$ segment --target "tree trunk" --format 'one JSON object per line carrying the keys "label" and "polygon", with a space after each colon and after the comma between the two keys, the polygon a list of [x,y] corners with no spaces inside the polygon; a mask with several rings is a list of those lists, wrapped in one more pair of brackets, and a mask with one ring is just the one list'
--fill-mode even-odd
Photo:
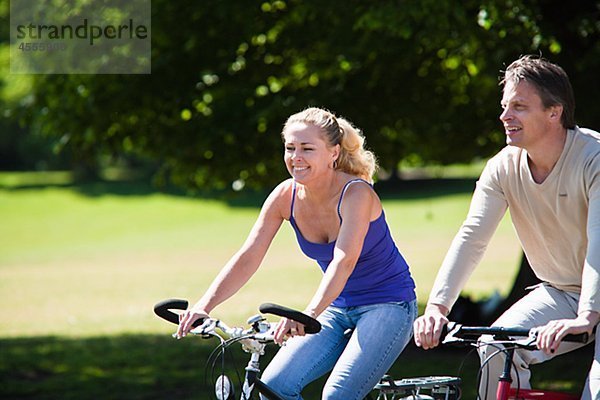
{"label": "tree trunk", "polygon": [[75,182],[80,183],[84,183],[97,181],[100,177],[100,169],[97,161],[94,155],[90,152],[86,153],[75,153],[72,162],[72,171]]}

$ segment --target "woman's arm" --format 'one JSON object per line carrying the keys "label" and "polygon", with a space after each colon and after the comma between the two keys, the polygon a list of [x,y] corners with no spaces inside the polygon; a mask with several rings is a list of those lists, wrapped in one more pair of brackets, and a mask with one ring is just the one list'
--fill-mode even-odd
{"label": "woman's arm", "polygon": [[205,317],[217,306],[232,296],[249,280],[259,267],[275,235],[279,229],[284,219],[285,204],[289,204],[289,181],[285,181],[272,191],[266,200],[256,221],[244,244],[227,263],[220,272],[202,297],[191,309],[182,314],[177,335],[182,338],[191,329],[192,325],[197,319]]}

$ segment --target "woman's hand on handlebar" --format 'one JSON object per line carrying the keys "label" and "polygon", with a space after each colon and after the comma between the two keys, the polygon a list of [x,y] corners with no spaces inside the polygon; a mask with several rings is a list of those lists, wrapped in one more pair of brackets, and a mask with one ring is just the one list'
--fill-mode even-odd
{"label": "woman's hand on handlebar", "polygon": [[304,326],[303,324],[287,318],[282,318],[278,323],[274,331],[274,340],[277,344],[282,345],[285,340],[289,337],[298,336],[304,336],[305,334]]}
{"label": "woman's hand on handlebar", "polygon": [[178,329],[176,335],[177,339],[179,339],[186,336],[193,327],[193,323],[198,320],[203,319],[209,318],[209,315],[203,310],[196,310],[193,308],[180,314],[179,319],[179,324]]}
{"label": "woman's hand on handlebar", "polygon": [[414,336],[415,344],[420,347],[427,350],[436,347],[439,343],[443,328],[448,322],[446,316],[449,310],[445,307],[440,305],[429,304],[426,309],[424,314],[420,317],[416,319],[413,325],[414,331]]}

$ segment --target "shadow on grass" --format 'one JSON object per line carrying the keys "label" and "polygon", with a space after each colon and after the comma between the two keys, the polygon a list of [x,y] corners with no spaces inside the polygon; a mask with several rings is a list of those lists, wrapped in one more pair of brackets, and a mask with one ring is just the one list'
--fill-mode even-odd
{"label": "shadow on grass", "polygon": [[[67,173],[60,174],[60,179],[53,178],[52,172],[48,174],[46,179],[43,171],[39,173],[27,173],[26,178],[21,182],[4,183],[0,181],[0,190],[13,191],[30,190],[43,190],[51,188],[57,188],[71,190],[89,197],[99,197],[107,195],[126,196],[143,196],[161,193],[172,196],[207,199],[224,201],[229,205],[235,207],[248,207],[257,208],[261,206],[270,190],[245,190],[241,192],[206,190],[191,192],[173,186],[158,188],[153,185],[149,177],[109,180],[103,179],[81,182],[74,182]],[[382,199],[418,199],[465,193],[473,193],[475,178],[426,178],[428,179],[390,180],[377,182],[374,187]]]}
{"label": "shadow on grass", "polygon": [[135,196],[144,196],[156,194],[165,194],[171,196],[225,201],[232,206],[260,208],[269,192],[265,191],[245,190],[240,192],[233,192],[229,190],[204,190],[188,191],[174,186],[158,187],[152,184],[150,178],[120,179],[100,179],[76,182],[66,174],[61,174],[60,179],[53,179],[52,173],[48,173],[48,180],[44,176],[45,172],[28,173],[21,183],[18,179],[18,173],[14,173],[17,178],[7,183],[0,180],[0,189],[9,192],[46,190],[47,189],[60,189],[69,190],[93,198],[109,195],[126,197]]}
{"label": "shadow on grass", "polygon": [[[51,337],[0,339],[0,399],[120,399],[212,399],[212,384],[205,385],[205,365],[210,353],[217,344],[215,339],[203,340],[192,338],[176,341],[168,336],[146,335],[125,335],[82,339]],[[459,367],[465,361],[460,375],[463,379],[463,399],[472,399],[476,397],[474,388],[478,364],[477,354],[469,354],[463,349],[438,349],[425,352],[411,344],[396,362],[390,372],[394,378],[436,375],[458,375]],[[534,370],[535,383],[548,387],[555,385],[556,389],[580,390],[591,361],[592,347],[588,347],[558,358]],[[241,375],[248,358],[237,346],[233,346],[234,366]],[[319,399],[322,379],[308,386],[303,394],[306,399]],[[274,353],[276,346],[270,346],[262,362],[263,369]]]}

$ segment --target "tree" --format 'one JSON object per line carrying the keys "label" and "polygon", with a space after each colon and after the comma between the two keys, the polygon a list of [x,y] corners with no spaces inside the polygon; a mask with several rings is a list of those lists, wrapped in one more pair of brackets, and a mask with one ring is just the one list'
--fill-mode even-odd
{"label": "tree", "polygon": [[[523,53],[540,53],[563,66],[573,81],[578,104],[578,120],[582,125],[599,126],[600,118],[595,106],[600,66],[599,1],[563,3],[556,0],[351,0],[343,1],[289,0],[233,1],[208,0],[201,2],[152,0],[152,75],[35,75],[33,88],[26,101],[4,102],[6,116],[20,120],[31,132],[56,138],[56,148],[71,151],[78,167],[93,171],[100,157],[143,156],[158,164],[157,181],[171,181],[184,187],[220,189],[248,187],[269,187],[285,176],[279,131],[287,116],[310,105],[325,106],[347,117],[365,131],[368,145],[375,151],[384,170],[394,171],[400,162],[446,164],[488,157],[505,143],[498,121],[499,105],[498,70]],[[8,0],[0,0],[0,18],[7,19]],[[6,86],[12,78],[5,74],[0,87]]]}
{"label": "tree", "polygon": [[591,104],[592,92],[587,83],[597,81],[599,53],[596,5],[591,2],[575,2],[558,15],[547,1],[404,0],[327,2],[290,0],[228,2],[213,0],[197,3],[156,0],[152,2],[152,75],[36,75],[32,102],[23,104],[19,115],[34,132],[59,138],[58,144],[72,150],[78,164],[92,168],[100,156],[142,155],[159,164],[158,176],[191,188],[229,188],[234,181],[238,186],[269,187],[286,175],[281,160],[280,129],[287,116],[309,105],[324,106],[348,117],[364,130],[369,146],[375,151],[384,170],[394,171],[399,162],[444,164],[488,157],[505,143],[497,118],[500,95],[497,83],[498,69],[522,53],[541,52],[565,64],[568,73],[572,71],[590,124],[598,121]]}

